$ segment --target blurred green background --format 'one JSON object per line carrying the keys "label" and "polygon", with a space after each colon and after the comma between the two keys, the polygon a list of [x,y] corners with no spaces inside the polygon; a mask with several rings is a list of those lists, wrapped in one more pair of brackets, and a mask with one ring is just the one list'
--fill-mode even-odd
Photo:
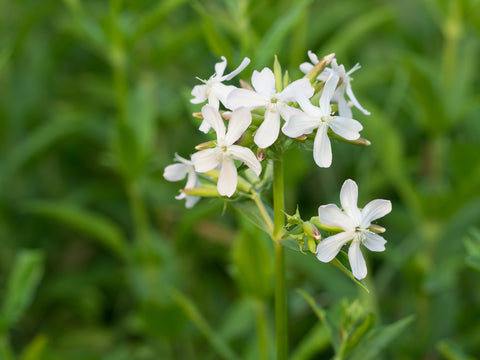
{"label": "blurred green background", "polygon": [[116,1],[84,0],[2,0],[0,6],[0,359],[257,359],[274,349],[271,247],[268,238],[237,214],[227,201],[204,199],[190,211],[173,198],[183,183],[167,183],[162,176],[164,167],[172,162],[174,152],[187,157],[195,145],[207,139],[197,130],[199,122],[190,116],[201,107],[189,103],[191,87],[213,74],[213,66],[224,54],[232,71],[246,55],[253,61],[239,77],[248,80],[253,70],[272,65],[275,53],[293,79],[302,75],[297,67],[311,50],[322,56],[334,51],[347,70],[359,61],[363,68],[354,74],[353,91],[371,116],[353,112],[364,125],[363,136],[372,141],[372,147],[360,148],[343,143],[333,142],[334,161],[331,169],[317,169],[309,152],[293,150],[286,154],[287,211],[294,213],[297,203],[304,218],[316,215],[319,204],[336,203],[343,180],[353,177],[360,187],[360,206],[374,198],[392,199],[393,212],[379,222],[386,227],[387,252],[369,254],[369,295],[336,268],[316,261],[315,256],[287,251],[291,359],[329,359],[333,353],[323,324],[319,322],[304,298],[294,289],[301,288],[338,318],[343,303],[357,299],[362,312],[373,312],[380,327],[411,315],[415,318],[375,359],[470,359],[480,355],[480,74],[480,0],[345,0],[337,1],[159,0]]}

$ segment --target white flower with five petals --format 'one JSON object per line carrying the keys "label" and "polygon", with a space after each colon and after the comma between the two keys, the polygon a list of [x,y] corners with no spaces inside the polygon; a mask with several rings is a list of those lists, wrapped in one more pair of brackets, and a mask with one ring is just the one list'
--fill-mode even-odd
{"label": "white flower with five petals", "polygon": [[359,131],[363,129],[362,125],[356,120],[345,117],[331,115],[331,108],[330,101],[337,85],[339,78],[336,74],[332,74],[326,82],[324,86],[322,94],[319,101],[319,107],[312,105],[309,100],[302,98],[296,98],[304,112],[299,111],[288,119],[282,130],[287,136],[295,138],[304,134],[309,134],[318,129],[315,136],[313,151],[314,159],[317,165],[321,167],[330,167],[332,160],[332,155],[331,144],[328,135],[328,128],[345,139],[350,140],[357,140],[360,136]]}
{"label": "white flower with five petals", "polygon": [[280,126],[280,116],[286,120],[295,112],[295,109],[287,105],[288,102],[292,102],[299,98],[303,98],[306,100],[313,96],[314,89],[306,78],[295,81],[287,86],[284,90],[279,93],[276,92],[275,79],[274,73],[268,68],[264,68],[261,72],[254,71],[252,77],[252,85],[255,91],[244,89],[236,89],[231,92],[227,99],[227,107],[233,110],[242,107],[246,107],[251,110],[264,107],[265,111],[264,120],[256,132],[254,139],[255,144],[261,148],[266,148],[273,144],[278,137]]}
{"label": "white flower with five petals", "polygon": [[202,150],[192,155],[192,159],[196,172],[206,172],[215,169],[220,165],[220,171],[217,185],[217,189],[220,194],[230,197],[235,192],[237,185],[237,171],[234,160],[239,160],[245,163],[257,176],[260,175],[262,169],[261,165],[252,151],[248,148],[234,144],[249,126],[252,119],[250,111],[245,108],[241,108],[232,112],[229,121],[228,131],[226,132],[225,125],[217,109],[209,105],[205,105],[202,109],[202,114],[205,120],[215,131],[217,135],[216,147]]}
{"label": "white flower with five petals", "polygon": [[[351,108],[345,98],[345,93],[347,94],[353,106],[357,108],[366,115],[370,115],[370,112],[363,108],[355,97],[350,83],[353,79],[349,76],[361,67],[358,63],[346,73],[344,65],[338,65],[336,59],[333,59],[331,63],[331,68],[326,68],[316,79],[320,81],[325,81],[335,73],[342,81],[336,90],[333,95],[332,100],[338,103],[339,111],[340,116],[351,118],[352,114]],[[319,62],[317,55],[310,51],[308,51],[308,55],[313,65],[307,62],[300,64],[300,70],[306,74],[313,69],[314,65]]]}
{"label": "white flower with five petals", "polygon": [[316,251],[316,255],[319,260],[323,262],[330,262],[347,242],[352,241],[348,251],[349,260],[353,274],[356,278],[360,280],[366,277],[367,271],[367,267],[360,248],[361,243],[368,249],[375,252],[380,252],[385,250],[385,246],[386,240],[381,236],[368,230],[372,221],[382,217],[391,212],[392,206],[389,200],[378,199],[370,202],[361,210],[357,207],[358,193],[358,188],[356,183],[352,179],[347,179],[343,185],[340,194],[340,201],[344,211],[343,213],[335,204],[324,205],[319,207],[319,221],[326,225],[340,228],[345,231],[322,240],[318,245]]}
{"label": "white flower with five petals", "polygon": [[[198,104],[202,103],[208,100],[208,104],[218,109],[220,102],[226,107],[226,103],[227,97],[232,90],[236,89],[235,86],[223,84],[223,81],[230,80],[244,69],[250,62],[249,58],[245,57],[239,67],[229,74],[224,75],[227,63],[226,57],[222,56],[222,61],[215,64],[215,73],[207,80],[198,79],[205,84],[194,86],[191,93],[194,97],[191,101],[191,103]],[[211,129],[207,122],[203,121],[199,129],[206,134]]]}
{"label": "white flower with five petals", "polygon": [[[181,157],[177,154],[175,154],[175,159],[178,163],[173,164],[166,167],[163,174],[164,178],[169,181],[173,182],[182,180],[187,176],[187,181],[185,187],[187,189],[198,187],[199,181],[192,161],[185,159]],[[191,208],[200,200],[199,196],[186,195],[183,191],[182,193],[175,197],[177,200],[186,199],[186,203],[185,204],[187,208]]]}

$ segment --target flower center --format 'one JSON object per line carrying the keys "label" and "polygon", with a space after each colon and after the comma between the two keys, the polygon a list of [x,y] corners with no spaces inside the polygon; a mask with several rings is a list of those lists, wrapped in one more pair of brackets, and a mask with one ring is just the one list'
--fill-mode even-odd
{"label": "flower center", "polygon": [[331,123],[335,118],[334,116],[322,116],[321,119],[322,122],[327,123]]}

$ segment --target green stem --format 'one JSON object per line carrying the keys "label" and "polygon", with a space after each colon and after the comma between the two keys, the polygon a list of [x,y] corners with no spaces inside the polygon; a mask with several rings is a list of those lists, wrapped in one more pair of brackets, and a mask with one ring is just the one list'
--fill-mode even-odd
{"label": "green stem", "polygon": [[262,201],[259,193],[255,191],[255,192],[252,193],[251,198],[254,201],[258,208],[269,229],[269,234],[273,237],[274,224],[265,206]]}
{"label": "green stem", "polygon": [[257,327],[259,354],[261,360],[269,360],[268,351],[268,338],[267,325],[266,310],[264,302],[256,299],[254,303]]}
{"label": "green stem", "polygon": [[286,360],[288,355],[287,311],[286,290],[285,249],[283,244],[278,241],[282,238],[283,230],[285,225],[284,204],[284,181],[283,154],[280,152],[277,159],[274,160],[273,179],[273,194],[274,216],[274,227],[273,231],[274,249],[275,285],[275,313],[277,360]]}

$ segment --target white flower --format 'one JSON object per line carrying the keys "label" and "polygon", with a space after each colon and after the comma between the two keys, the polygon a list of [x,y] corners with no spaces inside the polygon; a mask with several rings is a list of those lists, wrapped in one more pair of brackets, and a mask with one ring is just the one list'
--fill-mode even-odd
{"label": "white flower", "polygon": [[250,124],[252,119],[250,111],[245,108],[241,108],[232,112],[229,122],[228,132],[226,132],[225,125],[217,109],[209,105],[205,105],[202,109],[202,114],[205,120],[215,131],[217,135],[216,147],[202,150],[192,155],[192,159],[196,172],[206,172],[215,168],[220,165],[221,167],[218,180],[217,187],[218,192],[229,197],[235,192],[237,184],[237,171],[234,160],[239,160],[243,162],[254,171],[258,177],[262,169],[261,165],[252,151],[248,148],[234,144],[240,137]]}
{"label": "white flower", "polygon": [[252,77],[252,85],[255,91],[244,89],[236,89],[231,92],[227,99],[227,107],[231,109],[236,109],[240,107],[246,107],[252,110],[258,108],[264,107],[265,111],[264,120],[256,132],[254,139],[255,144],[261,148],[266,148],[273,144],[278,137],[280,126],[280,116],[286,120],[290,117],[295,110],[286,103],[295,101],[296,97],[302,97],[306,100],[313,96],[314,90],[307,78],[298,80],[288,85],[284,90],[279,93],[276,92],[274,73],[268,68],[264,68],[261,72],[254,71]]}
{"label": "white flower", "polygon": [[[352,118],[352,112],[345,98],[345,93],[347,94],[353,106],[357,108],[366,115],[370,115],[370,112],[364,109],[357,100],[354,94],[350,83],[353,79],[349,75],[362,67],[358,63],[346,73],[344,65],[338,65],[336,59],[333,59],[331,63],[331,68],[326,68],[317,78],[317,80],[325,81],[335,73],[342,81],[334,93],[332,100],[338,103],[340,116]],[[307,62],[300,65],[300,70],[305,73],[307,73],[320,61],[314,52],[308,51],[308,55],[313,65]]]}
{"label": "white flower", "polygon": [[358,192],[357,184],[352,180],[348,178],[343,185],[340,194],[340,201],[345,213],[340,210],[337,205],[333,204],[325,205],[319,207],[319,221],[325,225],[342,228],[344,231],[323,240],[318,244],[316,251],[316,255],[319,260],[323,262],[330,262],[347,242],[352,241],[348,251],[349,260],[353,274],[356,278],[360,280],[366,277],[367,271],[366,265],[360,247],[361,242],[368,249],[372,251],[379,252],[384,251],[386,240],[381,236],[368,230],[371,222],[386,215],[391,212],[392,206],[389,200],[378,199],[370,202],[360,211],[357,206]]}
{"label": "white flower", "polygon": [[[226,68],[227,62],[226,58],[222,56],[222,61],[215,64],[215,73],[207,80],[198,79],[205,84],[194,86],[191,93],[194,97],[191,101],[191,103],[198,104],[202,103],[208,100],[208,104],[218,109],[220,101],[225,107],[227,97],[230,92],[237,87],[230,85],[224,85],[222,81],[230,80],[244,69],[250,62],[249,58],[245,57],[239,67],[232,72],[224,76],[223,74]],[[205,133],[206,133],[211,129],[207,122],[203,121],[199,129]]]}
{"label": "white flower", "polygon": [[[175,159],[178,163],[173,164],[166,167],[163,174],[164,178],[169,181],[173,182],[182,180],[187,176],[187,181],[185,186],[185,190],[186,189],[198,187],[199,181],[192,161],[185,159],[181,157],[177,154],[175,154]],[[191,208],[199,201],[200,197],[198,196],[187,195],[183,192],[174,198],[178,199],[176,200],[186,199],[186,207]]]}
{"label": "white flower", "polygon": [[294,138],[305,134],[309,134],[318,129],[315,137],[313,151],[314,159],[317,165],[321,167],[330,167],[332,160],[332,154],[330,141],[327,132],[329,127],[335,133],[348,140],[357,140],[360,136],[359,132],[363,127],[359,122],[350,118],[339,116],[331,116],[331,110],[330,101],[337,85],[339,77],[333,73],[326,82],[321,96],[319,102],[319,107],[312,105],[309,100],[302,98],[297,98],[297,101],[304,111],[291,116],[281,130],[288,136]]}

